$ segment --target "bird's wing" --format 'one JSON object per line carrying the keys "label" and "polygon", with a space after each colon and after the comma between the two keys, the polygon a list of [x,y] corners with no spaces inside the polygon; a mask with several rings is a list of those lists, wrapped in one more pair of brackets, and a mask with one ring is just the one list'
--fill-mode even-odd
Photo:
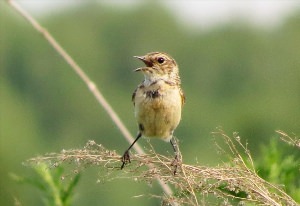
{"label": "bird's wing", "polygon": [[134,107],[135,105],[135,100],[136,94],[138,90],[144,87],[143,83],[141,83],[134,91],[132,95],[132,100]]}
{"label": "bird's wing", "polygon": [[133,93],[132,96],[132,100],[134,107],[135,105],[135,99],[136,93],[138,88],[136,88]]}

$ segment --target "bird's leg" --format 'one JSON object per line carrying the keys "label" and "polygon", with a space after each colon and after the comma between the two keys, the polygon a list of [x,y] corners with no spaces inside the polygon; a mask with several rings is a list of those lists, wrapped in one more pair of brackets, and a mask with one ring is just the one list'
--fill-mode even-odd
{"label": "bird's leg", "polygon": [[175,175],[176,174],[178,165],[180,161],[180,153],[177,142],[175,137],[172,137],[170,141],[170,142],[172,146],[174,151],[175,157],[171,165],[175,167],[173,174]]}
{"label": "bird's leg", "polygon": [[126,163],[127,165],[128,161],[129,163],[131,162],[130,159],[129,151],[138,140],[142,135],[141,132],[139,132],[135,140],[134,141],[124,153],[121,160],[122,162],[121,169],[123,169]]}

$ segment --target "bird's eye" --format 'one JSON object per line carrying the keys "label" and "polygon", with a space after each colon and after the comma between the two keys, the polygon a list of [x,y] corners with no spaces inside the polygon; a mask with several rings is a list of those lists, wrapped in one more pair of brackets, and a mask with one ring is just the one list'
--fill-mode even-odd
{"label": "bird's eye", "polygon": [[158,60],[158,63],[162,64],[165,60],[163,57],[158,57],[157,62]]}

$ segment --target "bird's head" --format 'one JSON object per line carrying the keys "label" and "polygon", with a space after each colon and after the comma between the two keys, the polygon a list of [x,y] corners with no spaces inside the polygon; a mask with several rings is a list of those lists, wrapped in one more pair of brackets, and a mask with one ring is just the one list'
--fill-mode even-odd
{"label": "bird's head", "polygon": [[180,84],[179,72],[177,64],[173,58],[169,55],[165,53],[161,52],[152,52],[142,56],[133,56],[144,62],[145,66],[146,67],[142,67],[135,69],[137,70],[133,70],[137,72],[139,71],[143,72],[146,81],[153,82],[161,79],[164,80],[178,84]]}

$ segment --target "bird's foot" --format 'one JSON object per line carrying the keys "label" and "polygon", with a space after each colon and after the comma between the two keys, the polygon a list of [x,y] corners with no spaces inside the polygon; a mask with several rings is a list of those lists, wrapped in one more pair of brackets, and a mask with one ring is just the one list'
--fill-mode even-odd
{"label": "bird's foot", "polygon": [[179,166],[181,165],[181,161],[177,154],[176,153],[174,160],[172,161],[171,166],[175,166],[174,167],[173,175],[176,175],[178,167]]}
{"label": "bird's foot", "polygon": [[122,170],[126,164],[131,162],[130,159],[129,151],[127,150],[126,150],[123,155],[121,159],[122,163],[121,168]]}

